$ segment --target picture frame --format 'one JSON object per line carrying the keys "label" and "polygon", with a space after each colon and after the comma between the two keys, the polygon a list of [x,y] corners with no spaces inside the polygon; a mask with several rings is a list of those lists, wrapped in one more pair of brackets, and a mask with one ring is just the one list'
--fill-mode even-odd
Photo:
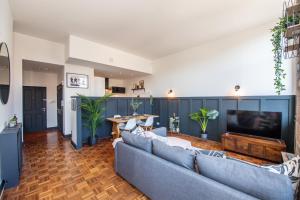
{"label": "picture frame", "polygon": [[140,80],[139,83],[140,88],[144,88],[144,80]]}
{"label": "picture frame", "polygon": [[88,75],[83,74],[71,73],[66,73],[67,87],[70,88],[77,88],[88,89],[89,87],[89,79]]}

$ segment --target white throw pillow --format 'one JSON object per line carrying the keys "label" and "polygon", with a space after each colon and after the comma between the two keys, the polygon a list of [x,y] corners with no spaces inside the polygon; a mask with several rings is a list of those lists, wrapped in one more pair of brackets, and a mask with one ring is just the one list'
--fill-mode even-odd
{"label": "white throw pillow", "polygon": [[288,176],[292,183],[294,191],[297,192],[300,176],[300,156],[295,156],[297,157],[293,157],[292,159],[285,162],[281,164],[275,165],[266,165],[260,167],[263,168],[271,172],[278,174],[282,174]]}
{"label": "white throw pillow", "polygon": [[145,137],[158,140],[162,142],[167,143],[168,139],[167,137],[164,137],[157,135],[154,133],[150,131],[145,131],[144,133]]}

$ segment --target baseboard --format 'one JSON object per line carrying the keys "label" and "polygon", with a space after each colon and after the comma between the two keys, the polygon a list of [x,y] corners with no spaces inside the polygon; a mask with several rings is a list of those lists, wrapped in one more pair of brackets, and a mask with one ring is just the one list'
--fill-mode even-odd
{"label": "baseboard", "polygon": [[57,127],[48,127],[47,130],[57,130],[59,128]]}
{"label": "baseboard", "polygon": [[72,135],[71,134],[65,135],[62,133],[63,137],[67,139],[71,139]]}
{"label": "baseboard", "polygon": [[71,144],[77,151],[78,148],[76,144],[71,140]]}

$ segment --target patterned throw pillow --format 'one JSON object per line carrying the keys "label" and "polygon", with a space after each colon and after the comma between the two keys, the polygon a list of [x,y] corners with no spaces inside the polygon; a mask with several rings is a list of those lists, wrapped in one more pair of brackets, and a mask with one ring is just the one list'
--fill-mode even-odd
{"label": "patterned throw pillow", "polygon": [[222,158],[226,158],[226,153],[224,151],[212,150],[208,150],[197,148],[194,147],[193,150],[194,151],[196,155],[201,153],[202,154],[210,156],[218,157]]}
{"label": "patterned throw pillow", "polygon": [[266,166],[266,165],[261,166],[261,168],[263,168],[271,172],[278,174],[282,174],[288,176],[292,183],[294,191],[297,192],[297,190],[300,178],[300,156],[296,156],[290,160],[278,165],[270,165]]}
{"label": "patterned throw pillow", "polygon": [[139,126],[131,132],[132,134],[139,135],[145,137],[144,132],[145,132],[143,128]]}

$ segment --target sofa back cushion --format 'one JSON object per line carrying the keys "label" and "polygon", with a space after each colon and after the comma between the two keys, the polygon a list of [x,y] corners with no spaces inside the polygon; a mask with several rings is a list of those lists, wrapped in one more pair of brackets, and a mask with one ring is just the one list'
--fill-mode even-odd
{"label": "sofa back cushion", "polygon": [[130,133],[125,131],[126,132],[122,132],[122,138],[125,143],[147,152],[152,153],[152,140],[148,138],[146,138],[140,135]]}
{"label": "sofa back cushion", "polygon": [[180,147],[170,146],[165,143],[158,140],[153,140],[153,149],[152,147],[153,154],[159,157],[176,164],[183,167],[191,170],[195,170],[195,164],[194,166],[195,160],[195,155],[192,151],[186,150]]}
{"label": "sofa back cushion", "polygon": [[199,168],[200,174],[223,184],[231,187],[235,189],[251,195],[257,198],[262,199],[270,199],[274,200],[285,199],[293,199],[293,191],[292,187],[291,182],[288,177],[283,175],[271,173],[261,168],[244,163],[233,160],[226,159],[204,155],[199,153],[196,158],[196,163]]}

